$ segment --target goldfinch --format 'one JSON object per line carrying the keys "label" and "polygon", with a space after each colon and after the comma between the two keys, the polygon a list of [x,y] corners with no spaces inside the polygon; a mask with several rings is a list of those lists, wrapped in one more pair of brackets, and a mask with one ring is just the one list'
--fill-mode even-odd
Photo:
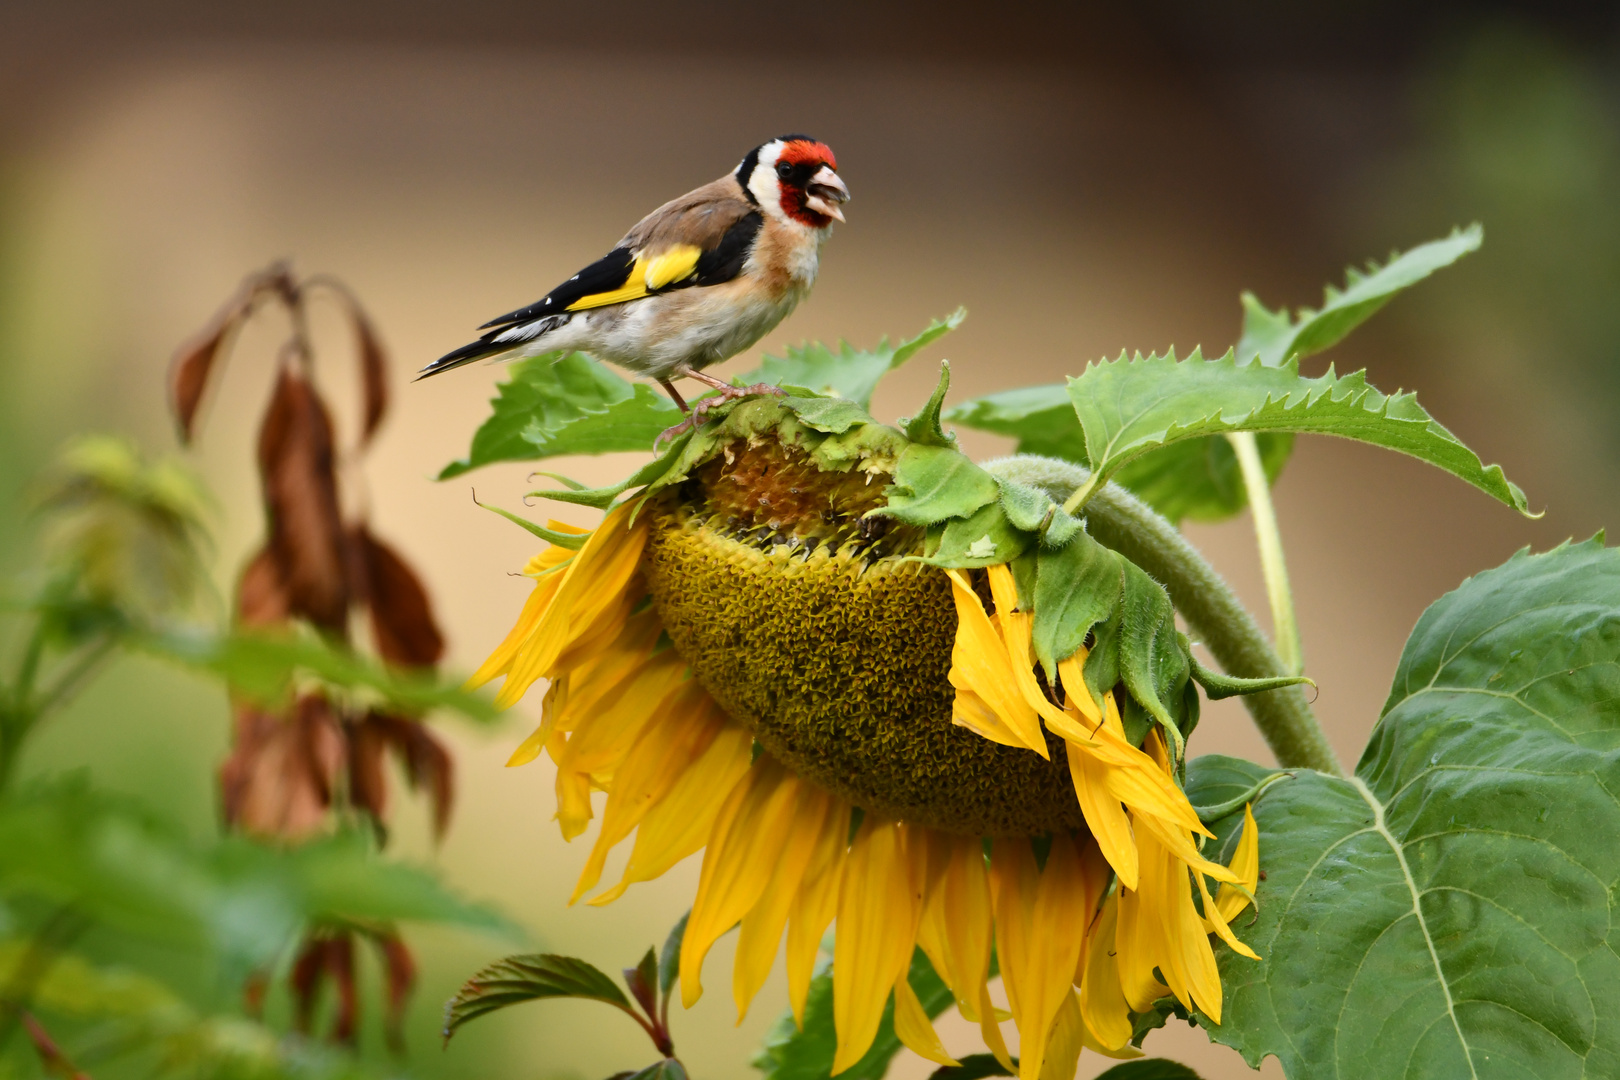
{"label": "goldfinch", "polygon": [[716,401],[748,393],[702,371],[747,349],[776,327],[808,294],[817,276],[820,250],[849,195],[830,147],[806,135],[783,135],[750,151],[733,172],[659,207],[633,227],[606,256],[580,271],[539,301],[487,322],[479,340],[445,355],[422,370],[419,379],[487,357],[535,355],[558,350],[579,350],[658,381],[684,413],[690,411],[671,380],[687,376],[718,390]]}

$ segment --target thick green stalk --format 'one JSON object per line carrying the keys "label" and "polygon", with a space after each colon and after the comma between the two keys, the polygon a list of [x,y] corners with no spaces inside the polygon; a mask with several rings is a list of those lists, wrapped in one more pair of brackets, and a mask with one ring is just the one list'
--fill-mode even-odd
{"label": "thick green stalk", "polygon": [[[1295,674],[1275,654],[1257,624],[1222,578],[1164,517],[1115,484],[1104,484],[1092,493],[1086,506],[1089,531],[1098,541],[1124,555],[1165,586],[1188,625],[1229,675],[1244,677],[1275,677]],[[1246,696],[1244,702],[1279,764],[1285,767],[1307,767],[1335,775],[1345,774],[1299,686]]]}

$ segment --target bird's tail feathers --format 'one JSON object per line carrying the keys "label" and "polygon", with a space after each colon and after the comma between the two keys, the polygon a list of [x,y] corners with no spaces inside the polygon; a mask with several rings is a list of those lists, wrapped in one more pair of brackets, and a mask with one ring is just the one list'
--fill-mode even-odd
{"label": "bird's tail feathers", "polygon": [[444,355],[423,368],[417,376],[418,380],[480,360],[528,348],[538,339],[569,321],[569,316],[565,314],[542,318],[521,326],[508,325],[492,330],[473,342]]}

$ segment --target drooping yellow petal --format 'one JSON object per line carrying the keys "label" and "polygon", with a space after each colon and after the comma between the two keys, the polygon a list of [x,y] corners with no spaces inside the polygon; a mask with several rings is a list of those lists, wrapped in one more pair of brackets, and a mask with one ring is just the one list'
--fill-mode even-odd
{"label": "drooping yellow petal", "polygon": [[598,883],[609,852],[632,832],[650,809],[672,789],[684,771],[700,758],[729,720],[695,680],[689,680],[677,686],[656,708],[657,719],[630,749],[615,773],[603,815],[600,832],[569,902],[571,906]]}
{"label": "drooping yellow petal", "polygon": [[494,678],[508,672],[520,647],[532,634],[554,599],[561,582],[560,575],[551,575],[536,582],[520,613],[517,621],[503,640],[464,685],[464,689],[472,690],[482,686]]}
{"label": "drooping yellow petal", "polygon": [[947,570],[959,622],[953,648],[950,681],[958,690],[968,690],[978,697],[1025,746],[1045,757],[1049,756],[1038,715],[1025,701],[1008,656],[1005,642],[961,570]]}
{"label": "drooping yellow petal", "polygon": [[839,902],[835,943],[833,1000],[837,1046],[831,1074],[842,1072],[863,1057],[875,1038],[889,993],[909,965],[925,900],[920,887],[926,876],[926,849],[905,826],[868,814],[850,847]]}
{"label": "drooping yellow petal", "polygon": [[697,894],[688,920],[681,951],[680,974],[683,1005],[690,1009],[701,995],[701,966],[714,942],[752,909],[766,889],[781,849],[792,833],[801,782],[772,757],[763,754],[752,766],[746,783],[737,786],[719,813],[705,851]]}
{"label": "drooping yellow petal", "polygon": [[953,724],[967,728],[984,738],[1004,745],[1025,748],[1023,739],[1006,726],[995,712],[974,691],[958,687],[954,698],[952,720]]}
{"label": "drooping yellow petal", "polygon": [[1102,1047],[1111,1050],[1119,1050],[1127,1046],[1132,1035],[1131,1008],[1122,991],[1116,957],[1116,929],[1119,910],[1119,894],[1106,899],[1091,932],[1085,976],[1081,985],[1081,1013],[1088,1030]]}
{"label": "drooping yellow petal", "polygon": [[632,678],[626,691],[608,708],[570,735],[561,756],[556,759],[559,773],[577,773],[588,777],[596,787],[607,789],[616,768],[639,738],[647,725],[658,715],[666,699],[686,677],[686,663],[671,650],[656,656]]}
{"label": "drooping yellow petal", "polygon": [[634,883],[655,880],[685,858],[701,849],[711,832],[721,806],[748,772],[753,736],[740,725],[731,724],[722,729],[699,760],[681,775],[674,787],[649,811],[638,826],[635,843],[619,884],[589,901],[592,906],[601,906],[616,900]]}
{"label": "drooping yellow petal", "polygon": [[1129,818],[1119,800],[1110,790],[1108,780],[1108,766],[1099,761],[1083,747],[1067,741],[1065,745],[1071,777],[1086,823],[1108,861],[1125,887],[1136,888],[1138,881],[1137,849]]}
{"label": "drooping yellow petal", "polygon": [[1259,844],[1258,829],[1252,813],[1252,806],[1246,805],[1243,829],[1228,868],[1238,876],[1241,889],[1231,884],[1222,884],[1216,899],[1216,905],[1225,921],[1229,923],[1239,915],[1250,902],[1250,896],[1258,886],[1259,876]]}
{"label": "drooping yellow petal", "polygon": [[[1090,652],[1082,646],[1074,655],[1058,662],[1059,682],[1064,692],[1066,705],[1071,705],[1092,729],[1106,722],[1103,710],[1092,696],[1084,679],[1084,667]],[[1117,733],[1123,736],[1122,726]]]}
{"label": "drooping yellow petal", "polygon": [[611,511],[564,568],[554,597],[531,632],[519,647],[495,704],[504,708],[517,701],[533,682],[550,674],[557,659],[571,643],[596,631],[596,620],[605,612],[615,610],[623,592],[636,572],[648,532],[645,520],[630,522],[636,504],[628,501]]}
{"label": "drooping yellow petal", "polygon": [[1251,959],[1260,959],[1257,953],[1244,943],[1237,939],[1224,915],[1220,912],[1212,897],[1202,874],[1194,872],[1192,877],[1199,891],[1206,916],[1199,922],[1205,935],[1213,932],[1235,951]]}
{"label": "drooping yellow petal", "polygon": [[894,985],[894,1030],[902,1044],[927,1060],[946,1066],[957,1066],[961,1063],[949,1055],[906,976],[903,972]]}
{"label": "drooping yellow petal", "polygon": [[850,806],[836,799],[817,837],[816,847],[790,909],[786,951],[786,969],[790,1004],[797,1025],[802,1029],[805,1006],[822,937],[836,915],[849,839],[851,815]]}
{"label": "drooping yellow petal", "polygon": [[1067,989],[1054,1019],[1045,1050],[1040,1080],[1073,1080],[1084,1043],[1085,1030],[1078,1003],[1078,995],[1071,989]]}
{"label": "drooping yellow petal", "polygon": [[826,818],[834,812],[835,798],[808,783],[797,782],[797,803],[788,836],[781,842],[774,857],[769,882],[760,898],[742,918],[733,970],[733,991],[738,1010],[738,1024],[745,1018],[749,1004],[765,981],[773,965],[794,900],[802,886],[805,873],[815,855]]}
{"label": "drooping yellow petal", "polygon": [[1038,869],[1028,839],[997,839],[992,852],[991,877],[996,919],[996,937],[1004,986],[1020,1033],[1022,1051],[1019,1068],[1020,1080],[1033,1080],[1040,1075],[1048,1037],[1058,1011],[1070,989],[1092,913],[1083,906],[1088,890],[1077,849],[1067,834],[1054,836],[1044,869]]}
{"label": "drooping yellow petal", "polygon": [[1003,564],[990,567],[987,572],[1009,663],[1009,670],[1025,705],[1047,723],[1048,728],[1074,742],[1083,743],[1090,741],[1086,734],[1070,721],[1062,709],[1052,702],[1041,687],[1035,672],[1035,659],[1031,643],[1033,615],[1015,609],[1018,601],[1016,587],[1010,568]]}

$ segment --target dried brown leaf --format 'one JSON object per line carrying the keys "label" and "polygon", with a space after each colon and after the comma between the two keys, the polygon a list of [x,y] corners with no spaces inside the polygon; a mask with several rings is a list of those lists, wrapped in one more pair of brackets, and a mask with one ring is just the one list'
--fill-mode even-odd
{"label": "dried brown leaf", "polygon": [[349,726],[349,796],[355,806],[369,815],[380,830],[386,825],[388,809],[388,796],[384,760],[389,740],[386,730],[369,716]]}
{"label": "dried brown leaf", "polygon": [[263,627],[284,623],[290,616],[291,600],[280,568],[271,549],[263,548],[258,551],[242,573],[237,589],[236,620],[238,624],[250,627]]}
{"label": "dried brown leaf", "polygon": [[[412,790],[426,790],[432,807],[435,838],[441,840],[447,831],[454,804],[454,775],[453,760],[449,752],[420,720],[371,711],[357,727],[366,739],[379,738],[393,748]],[[380,801],[386,807],[386,796]]]}
{"label": "dried brown leaf", "polygon": [[296,958],[289,976],[289,984],[295,1007],[295,1026],[301,1034],[312,1035],[322,984],[332,982],[337,998],[331,1037],[333,1041],[353,1044],[356,1038],[358,1026],[358,992],[355,977],[354,937],[346,930],[320,929],[307,937]]}
{"label": "dried brown leaf", "polygon": [[387,355],[375,328],[356,302],[351,302],[350,307],[357,335],[363,390],[363,423],[360,443],[363,447],[370,442],[385,415],[389,402],[389,389],[387,379]]}
{"label": "dried brown leaf", "polygon": [[444,651],[444,641],[433,614],[431,601],[421,580],[395,550],[372,535],[363,523],[353,532],[354,572],[356,599],[369,605],[374,640],[378,653],[390,663],[410,667],[429,667],[437,664]]}
{"label": "dried brown leaf", "polygon": [[410,950],[398,934],[391,931],[372,934],[383,959],[387,1003],[385,1017],[385,1034],[390,1049],[399,1054],[405,1053],[404,1031],[403,1027],[407,1008],[416,982],[417,968]]}
{"label": "dried brown leaf", "polygon": [[171,410],[175,418],[181,443],[189,444],[193,436],[195,419],[216,360],[222,353],[225,339],[236,324],[241,312],[236,310],[181,346],[171,362],[168,379]]}
{"label": "dried brown leaf", "polygon": [[246,702],[236,704],[235,745],[220,771],[222,802],[227,825],[255,835],[296,840],[318,831],[325,825],[335,783],[345,762],[345,743],[331,704],[319,694],[301,696],[287,717]]}
{"label": "dried brown leaf", "polygon": [[345,559],[345,535],[339,511],[332,427],[328,411],[312,385],[292,364],[283,365],[259,434],[258,456],[269,524],[268,547],[282,573],[291,611],[334,633],[345,637],[349,596]]}

